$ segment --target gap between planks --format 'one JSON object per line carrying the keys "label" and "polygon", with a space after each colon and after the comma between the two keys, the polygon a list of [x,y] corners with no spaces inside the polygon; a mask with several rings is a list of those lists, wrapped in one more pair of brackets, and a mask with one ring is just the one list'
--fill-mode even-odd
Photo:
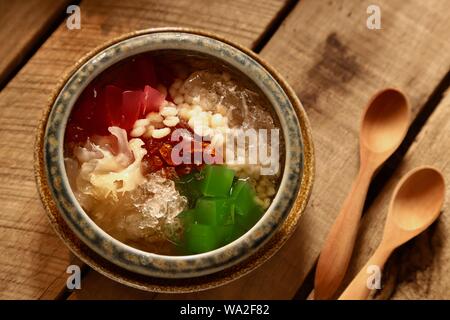
{"label": "gap between planks", "polygon": [[[0,63],[4,69],[0,70],[0,91],[6,86],[9,81],[15,77],[15,76],[41,46],[46,40],[61,23],[64,19],[66,13],[64,9],[70,3],[69,0],[63,0],[50,3],[55,7],[51,10],[48,10],[49,14],[41,21],[35,21],[40,18],[37,16],[30,20],[37,23],[31,26],[26,25],[28,19],[24,17],[14,17],[14,21],[10,21],[11,24],[19,23],[23,27],[18,27],[13,34],[8,34],[7,37],[12,38],[16,40],[12,47],[6,49],[16,54],[10,61],[8,56]],[[31,1],[19,3],[21,7],[29,10],[33,9]],[[20,48],[21,51],[17,51],[18,45],[23,38],[27,40]],[[40,14],[40,9],[29,14],[33,16]],[[29,31],[35,28],[38,30],[33,33]],[[45,3],[38,4],[45,9]],[[18,14],[24,13],[18,8],[17,9]],[[2,5],[7,6],[6,1],[2,1]],[[72,4],[78,4],[79,1],[73,1]],[[26,7],[30,4],[30,8]],[[25,30],[22,29],[26,26]]]}
{"label": "gap between planks", "polygon": [[275,34],[278,29],[279,29],[283,22],[294,8],[296,7],[300,0],[288,0],[288,1],[268,26],[266,30],[264,31],[256,42],[252,50],[257,53],[260,53],[265,46]]}

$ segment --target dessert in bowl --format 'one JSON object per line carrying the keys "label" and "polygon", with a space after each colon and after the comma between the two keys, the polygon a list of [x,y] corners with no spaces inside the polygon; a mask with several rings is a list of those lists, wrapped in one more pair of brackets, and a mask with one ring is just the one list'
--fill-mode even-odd
{"label": "dessert in bowl", "polygon": [[[190,30],[164,29],[143,31],[124,36],[91,53],[79,63],[64,81],[50,106],[39,133],[37,147],[37,174],[41,195],[55,225],[55,209],[70,230],[91,250],[109,262],[136,274],[165,279],[186,279],[211,275],[241,264],[253,254],[262,257],[250,267],[242,268],[248,272],[274,253],[289,236],[306,204],[311,188],[313,173],[313,153],[308,123],[300,103],[288,85],[269,67],[251,52],[216,36]],[[61,235],[61,225],[55,227]]]}

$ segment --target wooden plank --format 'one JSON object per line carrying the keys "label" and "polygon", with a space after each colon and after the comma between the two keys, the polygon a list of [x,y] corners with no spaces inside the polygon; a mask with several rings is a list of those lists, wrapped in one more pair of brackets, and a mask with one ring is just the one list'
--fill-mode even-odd
{"label": "wooden plank", "polygon": [[306,213],[300,220],[298,229],[280,252],[264,265],[247,276],[221,288],[184,296],[158,295],[157,298],[216,299],[228,298],[239,299],[287,299],[292,298],[314,265],[325,237],[347,194],[358,167],[358,130],[361,111],[372,94],[385,86],[396,86],[409,94],[414,116],[418,113],[431,93],[450,68],[450,45],[448,41],[450,34],[450,21],[447,16],[450,9],[450,2],[437,0],[424,2],[419,0],[409,1],[378,1],[382,14],[382,30],[370,30],[366,28],[367,8],[373,2],[367,1],[340,0],[336,1],[300,1],[260,54],[270,63],[290,82],[305,106],[312,126],[316,153],[316,175],[313,193]]}
{"label": "wooden plank", "polygon": [[154,299],[155,293],[138,290],[121,284],[110,279],[92,270],[90,270],[82,280],[82,286],[80,290],[73,290],[67,300],[147,300]]}
{"label": "wooden plank", "polygon": [[24,59],[31,48],[36,44],[49,28],[53,20],[59,15],[65,12],[65,6],[70,2],[67,0],[38,0],[16,1],[0,0],[0,84],[4,83],[7,77],[13,70]]}
{"label": "wooden plank", "polygon": [[383,279],[383,289],[374,298],[411,299],[450,299],[450,231],[450,210],[449,206],[450,192],[450,89],[446,95],[423,128],[394,174],[387,184],[383,193],[379,195],[364,217],[358,238],[354,258],[351,264],[345,285],[347,285],[368,259],[381,240],[382,233],[389,204],[394,188],[404,174],[416,167],[423,165],[431,165],[441,170],[446,180],[446,200],[439,220],[426,231],[397,250],[393,256],[389,259]]}
{"label": "wooden plank", "polygon": [[49,298],[57,296],[58,291],[55,287],[70,262],[70,254],[49,226],[36,191],[33,173],[33,146],[35,129],[49,96],[61,76],[84,54],[112,37],[138,29],[168,25],[196,27],[211,30],[248,46],[254,45],[284,5],[283,1],[264,0],[252,3],[240,0],[224,2],[203,0],[199,1],[182,0],[156,1],[129,0],[125,1],[86,1],[81,4],[81,30],[68,30],[63,23],[0,94],[0,155],[0,246],[0,298]]}

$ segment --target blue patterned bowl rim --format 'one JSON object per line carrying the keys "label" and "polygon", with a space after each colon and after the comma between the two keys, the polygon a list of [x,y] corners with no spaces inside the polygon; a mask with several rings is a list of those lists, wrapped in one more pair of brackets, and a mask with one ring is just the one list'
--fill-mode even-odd
{"label": "blue patterned bowl rim", "polygon": [[[259,63],[236,47],[213,38],[182,31],[163,31],[131,37],[113,44],[95,55],[77,69],[68,80],[54,102],[46,125],[44,137],[44,158],[45,172],[51,193],[59,211],[68,225],[77,236],[93,250],[108,260],[128,270],[150,276],[166,278],[186,278],[206,275],[222,270],[238,263],[255,252],[266,243],[289,214],[296,197],[302,181],[303,156],[303,138],[295,111],[287,95],[271,74]],[[218,249],[198,255],[176,256],[167,256],[146,252],[127,245],[115,239],[96,225],[81,207],[70,188],[65,170],[63,144],[66,124],[73,106],[83,89],[98,75],[108,67],[126,58],[140,53],[161,50],[180,50],[197,52],[218,58],[247,76],[267,97],[279,119],[285,145],[285,157],[284,170],[278,191],[267,211],[257,224],[239,239]]]}

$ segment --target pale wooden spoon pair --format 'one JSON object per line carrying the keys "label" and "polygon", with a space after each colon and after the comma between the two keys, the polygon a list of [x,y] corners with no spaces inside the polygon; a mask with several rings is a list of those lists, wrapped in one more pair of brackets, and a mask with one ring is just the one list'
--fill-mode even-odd
{"label": "pale wooden spoon pair", "polygon": [[[368,187],[375,172],[392,154],[402,142],[408,129],[410,121],[410,107],[408,101],[403,93],[396,89],[387,89],[378,93],[369,103],[364,113],[360,131],[360,170],[351,190],[342,207],[340,212],[327,237],[319,259],[316,271],[314,293],[315,299],[331,299],[337,290],[345,275],[351,256],[356,238],[359,223]],[[410,172],[401,180],[394,193],[390,207],[382,241],[372,257],[344,292],[340,299],[365,299],[369,293],[367,285],[367,266],[376,265],[381,269],[387,259],[394,249],[417,235],[428,227],[438,216],[444,200],[445,192],[444,178],[440,172],[430,167],[421,167]]]}

